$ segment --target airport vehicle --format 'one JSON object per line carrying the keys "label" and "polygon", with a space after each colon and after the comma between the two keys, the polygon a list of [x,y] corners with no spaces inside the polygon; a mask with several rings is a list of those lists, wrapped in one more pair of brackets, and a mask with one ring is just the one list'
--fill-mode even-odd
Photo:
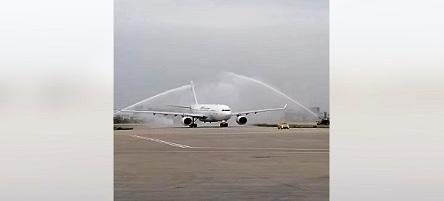
{"label": "airport vehicle", "polygon": [[290,128],[289,124],[285,123],[279,123],[277,126],[278,129],[289,129]]}
{"label": "airport vehicle", "polygon": [[317,121],[317,125],[329,125],[330,121],[328,116],[326,111],[325,113],[324,111],[324,116],[322,118],[321,117],[319,121]]}
{"label": "airport vehicle", "polygon": [[167,115],[178,116],[182,117],[182,123],[186,126],[193,127],[197,127],[196,121],[198,120],[202,122],[221,122],[219,127],[229,127],[227,122],[233,115],[236,119],[236,121],[239,125],[243,125],[247,123],[247,114],[255,114],[265,112],[283,110],[286,108],[287,104],[286,104],[281,108],[275,108],[263,109],[247,111],[236,112],[232,112],[230,107],[226,105],[218,104],[199,104],[197,100],[196,94],[193,82],[191,80],[190,84],[194,98],[195,102],[196,103],[189,106],[173,106],[185,109],[189,109],[189,112],[174,112],[162,111],[140,110],[133,110],[123,109],[118,112],[144,113],[150,113],[154,115],[158,114],[163,115]]}

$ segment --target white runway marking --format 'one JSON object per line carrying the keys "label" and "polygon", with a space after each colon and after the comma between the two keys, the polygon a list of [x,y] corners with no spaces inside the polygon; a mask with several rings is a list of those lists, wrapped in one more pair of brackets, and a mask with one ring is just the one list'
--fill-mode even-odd
{"label": "white runway marking", "polygon": [[257,147],[192,147],[195,149],[230,149],[234,149],[251,150],[284,150],[301,151],[330,151],[327,149],[310,149],[292,148],[282,148],[284,147],[276,148],[272,148],[268,147],[263,148]]}
{"label": "white runway marking", "polygon": [[[166,151],[146,151],[146,153],[255,153],[258,151],[250,150],[236,150],[238,151],[230,150],[193,150],[187,149],[187,151],[170,150]],[[275,151],[271,153],[276,153],[295,154],[329,154],[329,152],[313,152],[301,151],[303,152],[297,151]],[[142,153],[139,151],[132,152],[130,151],[123,151],[119,153]]]}
{"label": "white runway marking", "polygon": [[176,147],[185,148],[192,148],[191,146],[185,145],[180,144],[171,142],[165,141],[159,139],[151,138],[135,135],[129,135],[129,136],[141,139],[146,140],[152,141],[165,144]]}
{"label": "white runway marking", "polygon": [[[151,141],[168,145],[181,148],[188,149],[218,149],[220,150],[193,151],[196,152],[240,152],[238,151],[245,152],[257,150],[267,150],[286,151],[298,151],[298,153],[329,153],[329,149],[312,149],[290,148],[270,148],[248,147],[194,147],[186,145],[170,142],[154,138],[150,138],[137,135],[127,135],[129,136],[140,139]],[[175,152],[173,151],[165,151],[168,152]]]}

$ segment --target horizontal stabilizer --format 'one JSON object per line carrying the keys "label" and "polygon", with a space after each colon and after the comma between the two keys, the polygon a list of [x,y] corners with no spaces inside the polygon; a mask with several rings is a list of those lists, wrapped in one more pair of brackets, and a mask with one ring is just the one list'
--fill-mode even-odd
{"label": "horizontal stabilizer", "polygon": [[190,109],[192,108],[189,106],[173,105],[167,105],[167,106],[179,108]]}

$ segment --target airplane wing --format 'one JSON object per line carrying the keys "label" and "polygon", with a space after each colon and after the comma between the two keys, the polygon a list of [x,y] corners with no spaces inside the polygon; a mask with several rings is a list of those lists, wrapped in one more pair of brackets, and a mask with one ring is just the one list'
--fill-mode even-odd
{"label": "airplane wing", "polygon": [[255,114],[263,112],[273,111],[282,110],[286,109],[287,105],[286,103],[284,106],[285,107],[279,108],[275,108],[265,109],[255,110],[239,112],[234,112],[233,111],[232,116],[236,116],[252,114],[252,113]]}
{"label": "airplane wing", "polygon": [[190,113],[172,112],[159,111],[155,111],[139,110],[121,110],[121,112],[125,112],[140,113],[150,113],[154,115],[159,114],[165,115],[182,116],[182,117],[186,116],[191,117],[202,118],[205,116],[201,114]]}

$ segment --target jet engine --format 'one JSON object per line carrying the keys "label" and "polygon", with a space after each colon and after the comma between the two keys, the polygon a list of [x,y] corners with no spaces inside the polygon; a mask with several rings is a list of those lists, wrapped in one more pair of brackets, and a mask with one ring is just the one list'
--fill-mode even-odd
{"label": "jet engine", "polygon": [[247,123],[247,119],[246,116],[239,116],[236,118],[236,122],[240,125],[243,125]]}
{"label": "jet engine", "polygon": [[191,124],[192,124],[193,121],[191,117],[183,117],[182,119],[182,123],[187,126]]}

